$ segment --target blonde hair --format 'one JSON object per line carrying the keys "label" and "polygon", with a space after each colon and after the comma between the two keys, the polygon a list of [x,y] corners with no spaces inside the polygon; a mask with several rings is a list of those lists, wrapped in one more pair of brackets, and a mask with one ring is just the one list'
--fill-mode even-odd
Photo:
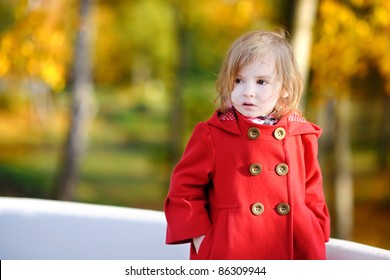
{"label": "blonde hair", "polygon": [[[275,107],[274,113],[276,118],[280,118],[297,110],[298,104],[302,94],[303,86],[301,75],[299,71],[297,63],[291,47],[285,35],[271,31],[253,31],[237,39],[230,48],[223,63],[217,79],[217,89],[218,95],[216,101],[218,109],[222,112],[227,111],[231,105],[230,96],[234,86],[234,82],[238,73],[243,67],[261,59],[263,57],[272,52],[275,58],[276,77],[281,82],[282,86],[279,92],[279,97]],[[283,97],[284,93],[287,93],[287,97]]]}

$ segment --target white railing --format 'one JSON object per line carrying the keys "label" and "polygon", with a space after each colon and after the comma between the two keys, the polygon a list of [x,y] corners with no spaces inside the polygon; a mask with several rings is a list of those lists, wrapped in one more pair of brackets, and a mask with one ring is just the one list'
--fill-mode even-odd
{"label": "white railing", "polygon": [[[142,260],[183,260],[188,259],[189,253],[188,245],[165,245],[165,218],[163,213],[158,211],[70,202],[25,198],[8,198],[2,197],[0,201],[0,259],[5,260],[22,259],[27,260],[34,259],[67,260],[129,260],[133,259]],[[362,260],[375,259],[390,259],[390,251],[345,240],[331,239],[327,246],[327,258],[333,260],[358,259]]]}

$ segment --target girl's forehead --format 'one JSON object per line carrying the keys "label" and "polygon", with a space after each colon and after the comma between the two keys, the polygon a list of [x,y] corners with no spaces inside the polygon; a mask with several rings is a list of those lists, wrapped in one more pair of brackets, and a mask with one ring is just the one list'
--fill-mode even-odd
{"label": "girl's forehead", "polygon": [[238,72],[242,71],[249,68],[259,67],[268,69],[274,71],[276,68],[275,58],[273,53],[272,52],[268,52],[268,53],[254,57],[250,60],[246,60],[242,61],[237,69]]}
{"label": "girl's forehead", "polygon": [[266,63],[269,61],[274,59],[275,55],[275,54],[273,50],[269,48],[254,48],[256,49],[243,50],[243,52],[238,57],[239,62],[240,66],[245,65],[251,64],[255,62],[261,61]]}

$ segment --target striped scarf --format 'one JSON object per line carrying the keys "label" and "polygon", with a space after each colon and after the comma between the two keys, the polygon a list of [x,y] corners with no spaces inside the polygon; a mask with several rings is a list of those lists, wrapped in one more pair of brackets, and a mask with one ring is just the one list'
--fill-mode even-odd
{"label": "striped scarf", "polygon": [[275,125],[278,121],[274,116],[271,112],[271,114],[266,116],[261,116],[254,118],[247,118],[252,122],[257,124],[268,125]]}

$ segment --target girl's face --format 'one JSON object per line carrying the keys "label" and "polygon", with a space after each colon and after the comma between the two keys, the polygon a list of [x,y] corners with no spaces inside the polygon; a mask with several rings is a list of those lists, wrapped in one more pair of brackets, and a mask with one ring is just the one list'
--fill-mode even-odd
{"label": "girl's face", "polygon": [[236,110],[246,117],[255,118],[255,117],[269,115],[274,109],[280,95],[279,93],[281,88],[281,82],[277,80],[276,76],[275,61],[273,55],[267,55],[260,60],[245,66],[238,72],[234,82],[234,87],[231,93],[231,101]]}

